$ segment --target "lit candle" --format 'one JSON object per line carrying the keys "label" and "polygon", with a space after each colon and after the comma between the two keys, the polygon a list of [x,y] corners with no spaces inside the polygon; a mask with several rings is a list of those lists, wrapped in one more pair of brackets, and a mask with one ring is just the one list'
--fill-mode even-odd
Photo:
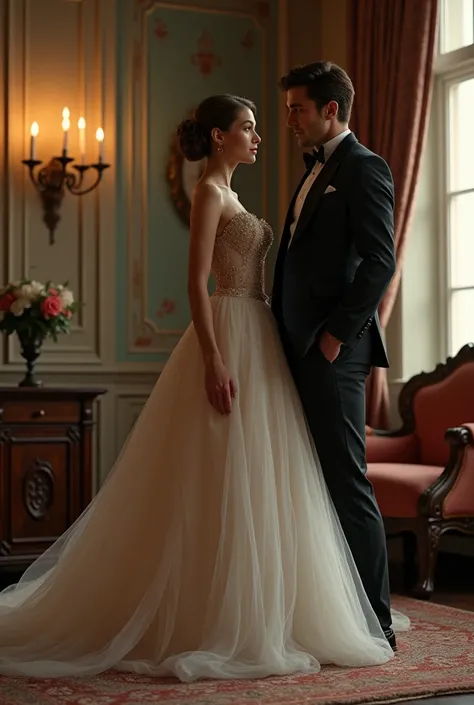
{"label": "lit candle", "polygon": [[84,118],[81,116],[78,122],[79,136],[79,142],[81,157],[81,161],[84,166],[85,162],[85,134],[86,122]]}
{"label": "lit candle", "polygon": [[33,122],[30,129],[31,140],[30,141],[30,159],[35,161],[36,157],[36,138],[39,132],[39,127],[37,122]]}
{"label": "lit candle", "polygon": [[104,151],[104,132],[102,128],[98,128],[96,132],[96,138],[99,144],[99,162],[103,161]]}
{"label": "lit candle", "polygon": [[68,144],[70,124],[70,113],[69,108],[65,107],[62,112],[62,128],[64,132],[63,141],[63,150],[64,154],[67,154],[68,148]]}

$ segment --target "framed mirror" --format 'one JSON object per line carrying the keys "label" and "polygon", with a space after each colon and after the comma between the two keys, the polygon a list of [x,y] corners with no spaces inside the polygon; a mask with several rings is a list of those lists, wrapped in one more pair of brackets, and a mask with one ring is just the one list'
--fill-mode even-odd
{"label": "framed mirror", "polygon": [[171,198],[176,211],[181,220],[189,227],[190,221],[190,208],[193,188],[200,177],[205,167],[206,159],[203,159],[197,162],[188,162],[181,153],[179,147],[177,137],[175,136],[171,146],[170,155],[167,166],[167,180],[169,184]]}

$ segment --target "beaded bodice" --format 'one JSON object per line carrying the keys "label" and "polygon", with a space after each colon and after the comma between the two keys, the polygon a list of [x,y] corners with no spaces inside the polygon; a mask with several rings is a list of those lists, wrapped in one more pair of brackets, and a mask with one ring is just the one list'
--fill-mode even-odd
{"label": "beaded bodice", "polygon": [[267,301],[264,289],[264,275],[265,259],[273,240],[272,230],[268,224],[247,211],[243,211],[236,214],[227,224],[222,231],[216,238],[212,262],[212,272],[216,281],[215,295],[255,298],[263,301]]}

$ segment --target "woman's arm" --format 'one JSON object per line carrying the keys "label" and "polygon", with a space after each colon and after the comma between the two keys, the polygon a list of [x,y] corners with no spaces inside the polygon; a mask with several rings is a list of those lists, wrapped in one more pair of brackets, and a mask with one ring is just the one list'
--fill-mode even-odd
{"label": "woman's arm", "polygon": [[206,372],[206,389],[209,401],[220,413],[226,414],[231,412],[231,401],[234,394],[234,384],[225,366],[216,341],[212,311],[208,291],[208,284],[216,235],[223,208],[222,195],[218,187],[208,184],[202,184],[196,187],[193,197],[191,212],[191,230],[188,275],[188,295],[194,325],[203,356]]}

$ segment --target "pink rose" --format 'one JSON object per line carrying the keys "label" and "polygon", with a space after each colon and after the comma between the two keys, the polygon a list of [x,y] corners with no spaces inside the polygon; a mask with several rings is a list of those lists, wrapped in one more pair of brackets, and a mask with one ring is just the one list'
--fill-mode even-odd
{"label": "pink rose", "polygon": [[4,312],[8,312],[9,311],[11,306],[16,299],[15,295],[11,292],[7,294],[0,298],[0,311]]}
{"label": "pink rose", "polygon": [[41,310],[45,319],[53,318],[58,316],[62,311],[62,304],[59,296],[53,295],[49,296],[41,302]]}

